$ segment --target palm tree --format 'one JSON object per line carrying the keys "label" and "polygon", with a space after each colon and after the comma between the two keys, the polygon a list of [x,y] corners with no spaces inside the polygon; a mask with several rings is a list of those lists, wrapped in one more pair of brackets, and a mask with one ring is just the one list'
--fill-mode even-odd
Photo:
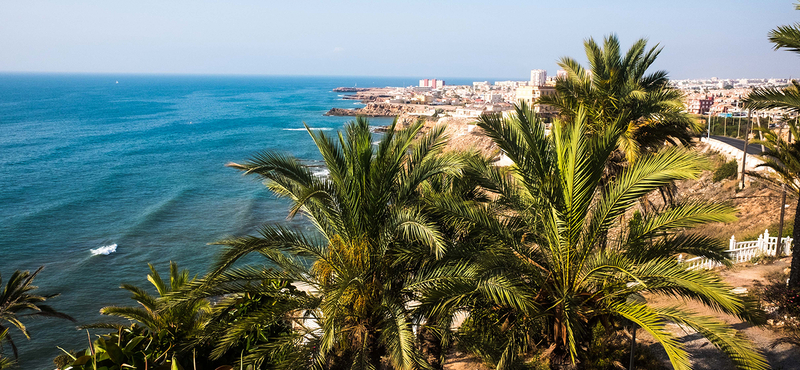
{"label": "palm tree", "polygon": [[[300,212],[319,232],[312,236],[283,226],[264,225],[257,235],[220,241],[225,248],[214,270],[205,283],[206,294],[239,294],[255,292],[281,296],[279,300],[287,303],[286,314],[298,329],[299,334],[285,339],[304,351],[293,366],[338,369],[378,369],[385,358],[396,370],[426,367],[413,332],[414,324],[420,320],[414,307],[419,297],[407,287],[421,268],[442,258],[451,246],[438,226],[424,211],[421,189],[433,178],[459,175],[463,163],[456,154],[442,154],[446,139],[443,127],[436,127],[416,139],[422,128],[422,121],[400,130],[394,122],[376,144],[367,120],[360,117],[344,126],[344,132],[335,137],[308,130],[326,164],[329,174],[323,177],[315,175],[297,159],[272,152],[259,153],[245,163],[228,165],[263,179],[272,192],[291,201],[290,218]],[[265,281],[289,282],[308,293],[264,289]],[[237,261],[252,253],[257,253],[266,258],[266,265],[234,266]],[[244,334],[258,318],[242,320],[230,330]],[[237,339],[233,334],[227,344]],[[301,360],[311,358],[311,365]]]}
{"label": "palm tree", "polygon": [[[17,328],[27,339],[31,339],[30,332],[22,321],[26,318],[33,318],[40,317],[65,319],[75,321],[72,317],[57,311],[50,306],[42,303],[56,297],[60,294],[38,295],[32,292],[39,288],[33,285],[33,280],[44,269],[43,265],[33,272],[16,270],[8,280],[0,293],[0,333],[6,332],[8,341],[15,357],[18,357],[18,350],[11,336],[7,331],[9,325]],[[2,276],[0,276],[0,286],[2,283]]]}
{"label": "palm tree", "polygon": [[3,356],[2,349],[3,343],[6,339],[8,332],[9,328],[7,328],[1,332],[0,333],[0,370],[6,369],[11,367],[12,366],[14,362],[10,359],[6,357]]}
{"label": "palm tree", "polygon": [[558,109],[562,117],[573,119],[581,108],[586,110],[587,127],[593,132],[603,132],[605,126],[616,123],[625,127],[618,139],[618,147],[628,161],[633,161],[643,153],[655,151],[664,146],[664,142],[690,144],[692,131],[697,130],[696,124],[683,112],[685,108],[680,90],[669,86],[666,71],[647,73],[662,49],[657,46],[647,49],[647,39],[639,39],[630,48],[625,55],[621,55],[621,47],[617,36],[613,34],[604,38],[602,47],[591,37],[583,43],[589,63],[589,70],[573,59],[565,56],[557,64],[566,71],[566,76],[557,79],[555,94],[541,97],[537,103],[551,105]]}
{"label": "palm tree", "polygon": [[[788,142],[768,128],[759,127],[755,129],[761,132],[763,139],[754,142],[763,146],[764,150],[761,154],[764,163],[758,166],[773,169],[774,174],[762,174],[754,171],[749,174],[779,186],[784,186],[787,191],[796,197],[800,197],[800,148],[800,141]],[[788,286],[794,289],[800,289],[800,258],[792,257]],[[796,121],[788,121],[787,125],[790,131],[790,135],[796,138],[800,132]],[[794,225],[800,225],[800,201],[797,202]],[[797,256],[800,251],[799,243],[793,242],[792,255]],[[800,240],[800,228],[794,228],[793,233],[793,240]]]}
{"label": "palm tree", "polygon": [[[760,143],[766,150],[761,154],[766,157],[765,166],[772,169],[778,174],[778,178],[758,176],[781,186],[785,185],[795,196],[799,196],[797,182],[800,178],[800,152],[796,139],[794,143],[788,143],[768,130],[760,130],[764,136]],[[790,112],[800,112],[800,83],[793,79],[789,86],[781,88],[770,87],[753,89],[743,101],[746,108],[755,109],[784,109]],[[773,43],[776,50],[783,48],[796,53],[800,53],[800,24],[778,26],[777,28],[769,32],[769,40]],[[800,258],[792,258],[789,286],[794,289],[800,289]],[[793,235],[794,240],[800,240],[800,228],[795,228]],[[789,123],[792,135],[797,138],[796,124]],[[793,256],[800,252],[797,241],[793,246]],[[800,4],[796,4],[795,9],[800,11]],[[800,211],[800,200],[796,208]],[[795,225],[799,225],[796,214]]]}
{"label": "palm tree", "polygon": [[[545,135],[544,125],[527,106],[517,106],[515,117],[505,118],[495,115],[482,117],[478,123],[515,163],[509,171],[487,167],[484,188],[496,194],[496,200],[488,205],[463,202],[443,202],[439,205],[455,217],[470,223],[472,229],[483,233],[484,250],[469,263],[456,263],[431,274],[414,287],[423,293],[422,304],[442,310],[474,307],[485,313],[487,305],[501,321],[494,323],[510,330],[497,367],[506,370],[525,349],[540,339],[550,348],[552,362],[574,365],[581,361],[580,348],[590,340],[591,328],[598,324],[618,330],[624,322],[632,322],[649,333],[662,344],[675,369],[689,369],[689,359],[678,339],[665,328],[669,322],[693,328],[728,355],[739,368],[766,369],[766,362],[737,331],[719,320],[673,306],[658,307],[647,304],[646,297],[665,295],[693,301],[742,318],[748,318],[748,304],[730,290],[715,273],[701,270],[688,270],[674,258],[677,253],[688,253],[723,259],[721,242],[686,232],[686,228],[705,223],[732,220],[734,209],[724,205],[693,203],[666,206],[657,213],[631,214],[631,209],[641,197],[674,180],[696,178],[702,170],[701,157],[679,147],[643,155],[600,190],[606,165],[625,127],[614,123],[589,136],[589,110],[578,109],[573,122],[554,121],[551,135]],[[540,328],[542,333],[530,333],[531,328]]]}
{"label": "palm tree", "polygon": [[[157,295],[152,295],[142,288],[128,284],[124,284],[120,287],[132,293],[131,299],[135,300],[141,307],[128,307],[110,306],[104,307],[99,311],[104,315],[120,317],[140,323],[146,328],[149,336],[153,341],[153,353],[157,353],[156,358],[171,359],[173,355],[181,357],[192,344],[192,340],[209,324],[208,316],[210,305],[208,301],[203,299],[185,299],[178,294],[196,279],[189,277],[189,270],[179,270],[176,263],[170,261],[170,273],[168,281],[164,281],[153,265],[148,263],[151,273],[147,275],[148,281],[155,287]],[[96,324],[86,327],[119,329],[118,325]]]}
{"label": "palm tree", "polygon": [[774,87],[761,87],[753,89],[743,101],[746,108],[755,109],[784,109],[790,112],[795,112],[800,111],[800,83],[793,79],[788,86],[780,88]]}

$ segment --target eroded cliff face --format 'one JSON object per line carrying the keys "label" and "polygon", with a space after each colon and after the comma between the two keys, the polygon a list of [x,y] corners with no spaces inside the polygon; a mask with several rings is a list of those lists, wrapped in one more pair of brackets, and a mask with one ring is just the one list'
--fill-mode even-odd
{"label": "eroded cliff face", "polygon": [[354,109],[333,108],[324,114],[327,116],[355,116],[378,117],[394,117],[406,113],[411,113],[416,112],[417,108],[413,106],[395,104],[381,103],[368,103],[365,107]]}
{"label": "eroded cliff face", "polygon": [[419,119],[423,119],[425,122],[421,132],[423,133],[438,125],[446,125],[445,134],[448,138],[447,148],[444,151],[469,151],[474,150],[478,151],[492,159],[498,159],[501,152],[499,148],[485,133],[482,129],[478,127],[475,119],[471,118],[445,117],[440,118],[411,116],[407,114],[402,114],[397,118],[399,128],[407,127]]}

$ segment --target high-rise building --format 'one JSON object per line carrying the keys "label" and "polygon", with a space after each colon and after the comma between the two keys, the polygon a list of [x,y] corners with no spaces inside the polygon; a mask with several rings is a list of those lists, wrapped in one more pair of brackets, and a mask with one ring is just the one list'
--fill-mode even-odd
{"label": "high-rise building", "polygon": [[559,78],[568,76],[566,71],[562,69],[563,70],[558,70],[557,73],[556,77]]}
{"label": "high-rise building", "polygon": [[445,81],[441,80],[433,79],[421,79],[423,80],[419,80],[419,87],[429,87],[433,89],[440,89],[444,87],[445,85]]}
{"label": "high-rise building", "polygon": [[538,69],[533,69],[535,70],[531,70],[531,76],[530,85],[533,86],[543,86],[546,84],[547,74],[546,70]]}

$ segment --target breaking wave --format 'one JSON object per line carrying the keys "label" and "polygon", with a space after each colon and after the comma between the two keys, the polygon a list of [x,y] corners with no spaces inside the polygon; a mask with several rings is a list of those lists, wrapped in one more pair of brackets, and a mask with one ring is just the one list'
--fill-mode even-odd
{"label": "breaking wave", "polygon": [[[282,130],[287,131],[306,131],[306,129],[304,128],[285,128]],[[310,130],[326,131],[330,131],[334,129],[332,128],[310,128]]]}
{"label": "breaking wave", "polygon": [[327,177],[330,173],[330,171],[328,169],[324,168],[315,168],[313,169],[312,170],[312,174],[318,177]]}
{"label": "breaking wave", "polygon": [[112,253],[115,253],[117,248],[117,244],[113,244],[109,245],[103,246],[102,247],[90,250],[93,255],[108,255]]}

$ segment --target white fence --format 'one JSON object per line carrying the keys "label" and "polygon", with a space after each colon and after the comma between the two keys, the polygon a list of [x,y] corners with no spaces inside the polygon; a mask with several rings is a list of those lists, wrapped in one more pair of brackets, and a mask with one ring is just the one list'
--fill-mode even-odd
{"label": "white fence", "polygon": [[[786,237],[781,239],[782,248],[778,248],[778,238],[769,236],[768,230],[764,230],[766,231],[754,241],[749,241],[737,242],[733,235],[729,242],[729,248],[726,252],[730,260],[734,263],[746,262],[757,256],[775,256],[779,253],[783,255],[791,255],[792,238]],[[678,261],[687,264],[687,269],[709,269],[722,266],[720,263],[709,260],[704,257],[694,257],[683,261],[683,255],[678,255]]]}

